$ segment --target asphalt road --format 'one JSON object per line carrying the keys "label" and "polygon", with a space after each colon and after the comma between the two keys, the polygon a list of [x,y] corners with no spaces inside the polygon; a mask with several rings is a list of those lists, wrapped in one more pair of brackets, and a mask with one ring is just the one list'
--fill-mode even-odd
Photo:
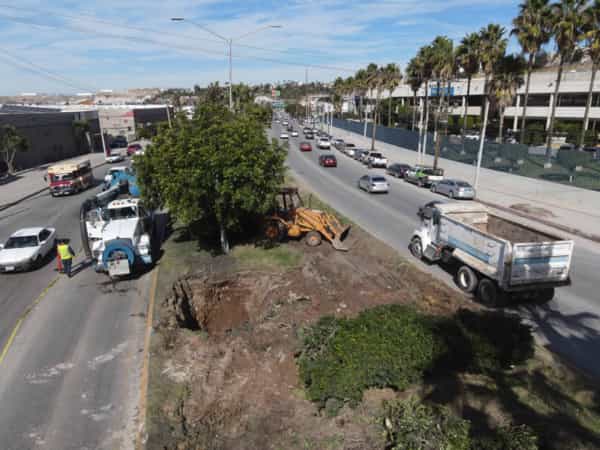
{"label": "asphalt road", "polygon": [[[62,276],[47,290],[48,285],[57,277],[54,260],[34,272],[0,276],[0,344],[3,348],[20,315],[45,291],[45,295],[24,321],[0,366],[0,447],[5,450],[42,448],[59,449],[133,448],[133,420],[139,396],[139,374],[150,274],[112,285],[104,275],[96,274],[92,268],[85,268],[71,279]],[[72,239],[72,247],[80,253],[75,263],[82,258],[79,231],[79,209],[82,201],[100,189],[96,188],[74,196],[54,198],[45,193],[0,212],[0,239],[4,239],[18,228],[37,225],[48,225],[57,228],[57,236]],[[95,170],[95,177],[101,179],[106,171],[105,167]]]}
{"label": "asphalt road", "polygon": [[[387,194],[369,194],[357,188],[357,182],[360,176],[369,173],[384,173],[384,169],[370,169],[332,148],[329,152],[337,155],[338,168],[325,168],[318,165],[318,156],[329,151],[316,149],[316,140],[312,142],[313,152],[299,152],[298,143],[304,140],[301,133],[301,137],[289,139],[288,165],[300,180],[311,187],[322,199],[369,232],[394,248],[402,254],[412,258],[407,247],[413,231],[420,221],[416,215],[418,207],[431,200],[444,198],[427,190],[388,176],[391,191]],[[539,341],[574,365],[595,377],[600,377],[600,360],[597,356],[597,350],[600,346],[600,303],[598,267],[600,267],[600,245],[574,236],[576,242],[571,271],[572,286],[558,289],[554,299],[543,305],[526,304],[512,306],[533,328]],[[430,265],[415,261],[424,270],[451,286],[455,287],[452,273],[447,272],[437,265]],[[270,132],[273,137],[278,137],[283,128],[276,123]]]}

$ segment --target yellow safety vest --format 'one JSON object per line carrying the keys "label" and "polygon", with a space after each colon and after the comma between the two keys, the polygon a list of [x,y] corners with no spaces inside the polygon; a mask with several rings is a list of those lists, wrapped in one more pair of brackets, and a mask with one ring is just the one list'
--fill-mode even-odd
{"label": "yellow safety vest", "polygon": [[58,244],[57,250],[61,260],[65,260],[72,259],[73,255],[71,253],[69,249],[69,246],[64,244],[60,244],[59,246]]}

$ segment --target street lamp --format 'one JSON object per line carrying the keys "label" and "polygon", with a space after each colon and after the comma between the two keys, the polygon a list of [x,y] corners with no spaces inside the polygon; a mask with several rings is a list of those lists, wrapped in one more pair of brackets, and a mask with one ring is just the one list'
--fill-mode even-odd
{"label": "street lamp", "polygon": [[186,21],[200,28],[218,38],[226,43],[228,48],[229,72],[229,109],[233,111],[232,88],[232,48],[233,42],[240,39],[267,29],[276,28],[281,28],[281,25],[267,25],[235,37],[226,37],[192,20],[181,17],[172,17],[170,21],[181,22]]}

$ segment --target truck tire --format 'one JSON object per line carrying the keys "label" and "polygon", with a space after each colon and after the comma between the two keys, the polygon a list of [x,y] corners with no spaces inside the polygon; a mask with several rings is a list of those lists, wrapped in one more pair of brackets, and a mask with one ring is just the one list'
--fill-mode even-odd
{"label": "truck tire", "polygon": [[478,283],[478,278],[475,272],[468,266],[462,265],[457,272],[456,278],[456,282],[458,286],[463,292],[468,293],[473,293],[477,287]]}
{"label": "truck tire", "polygon": [[492,308],[497,308],[505,306],[508,298],[505,292],[499,288],[496,282],[487,278],[482,278],[477,287],[477,299],[486,306]]}
{"label": "truck tire", "polygon": [[130,266],[133,266],[135,261],[135,252],[132,245],[130,241],[126,239],[115,239],[106,243],[105,248],[102,255],[102,263],[105,269],[108,269],[108,262],[115,254],[120,253],[124,254],[127,258]]}
{"label": "truck tire", "polygon": [[414,237],[411,241],[409,247],[411,254],[416,258],[420,260],[422,259],[423,255],[423,251],[422,242],[420,238],[418,237]]}
{"label": "truck tire", "polygon": [[307,245],[311,247],[315,247],[320,245],[322,241],[322,237],[320,233],[316,231],[311,231],[306,234],[305,241]]}
{"label": "truck tire", "polygon": [[553,288],[547,288],[543,289],[540,289],[537,293],[537,300],[544,303],[549,301],[553,299],[555,294],[555,289]]}

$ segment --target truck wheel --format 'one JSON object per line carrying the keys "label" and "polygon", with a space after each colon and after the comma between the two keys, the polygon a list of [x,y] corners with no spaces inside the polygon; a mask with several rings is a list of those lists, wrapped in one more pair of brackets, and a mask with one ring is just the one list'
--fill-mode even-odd
{"label": "truck wheel", "polygon": [[479,283],[477,289],[477,297],[480,302],[486,306],[492,308],[496,308],[505,306],[507,301],[507,297],[504,291],[501,290],[493,280],[487,278],[483,278]]}
{"label": "truck wheel", "polygon": [[544,288],[546,289],[541,289],[537,292],[537,296],[536,296],[539,302],[547,302],[553,299],[555,294],[555,289],[553,288]]}
{"label": "truck wheel", "polygon": [[265,229],[265,235],[270,241],[275,242],[282,242],[285,236],[285,231],[279,221],[273,220],[266,224]]}
{"label": "truck wheel", "polygon": [[311,231],[309,232],[308,232],[305,238],[306,244],[311,247],[315,247],[321,244],[322,240],[321,234],[319,232],[315,231]]}
{"label": "truck wheel", "polygon": [[469,267],[464,265],[459,268],[457,272],[456,281],[458,286],[463,292],[470,293],[474,292],[477,287],[478,283],[478,278],[474,271]]}
{"label": "truck wheel", "polygon": [[453,191],[450,191],[448,195],[448,197],[452,199],[454,198],[454,194]]}
{"label": "truck wheel", "polygon": [[412,255],[419,260],[423,258],[423,253],[422,242],[420,238],[418,237],[414,237],[411,241],[409,248],[411,252]]}

